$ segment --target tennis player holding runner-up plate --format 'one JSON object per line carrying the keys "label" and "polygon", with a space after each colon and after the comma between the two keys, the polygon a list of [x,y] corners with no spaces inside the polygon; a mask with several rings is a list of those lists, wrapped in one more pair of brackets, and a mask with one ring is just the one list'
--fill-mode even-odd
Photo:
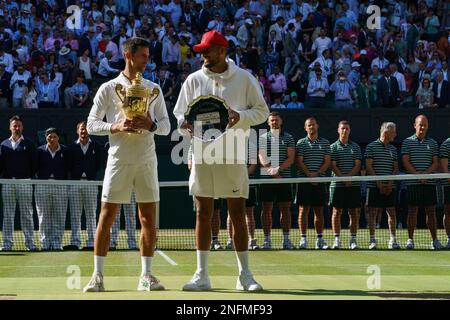
{"label": "tennis player holding runner-up plate", "polygon": [[216,139],[224,133],[228,127],[229,115],[229,108],[223,99],[213,95],[205,95],[197,98],[190,103],[185,114],[185,118],[188,124],[192,125],[194,138],[200,139],[203,141],[212,141]]}

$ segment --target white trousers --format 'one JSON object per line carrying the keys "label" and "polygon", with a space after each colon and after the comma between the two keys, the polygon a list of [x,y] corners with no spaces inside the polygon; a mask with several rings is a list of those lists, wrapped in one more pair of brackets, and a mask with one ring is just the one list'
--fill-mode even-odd
{"label": "white trousers", "polygon": [[12,247],[14,242],[13,238],[14,228],[14,220],[16,209],[16,202],[19,205],[21,228],[23,230],[25,238],[25,244],[28,249],[33,250],[35,249],[34,236],[33,205],[32,206],[33,189],[33,185],[23,185],[5,184],[2,188],[2,197],[4,210],[3,211],[3,248],[10,250]]}
{"label": "white trousers", "polygon": [[86,220],[87,239],[86,244],[87,247],[93,247],[96,228],[96,218],[97,204],[98,186],[84,185],[86,186],[77,185],[75,186],[70,186],[69,200],[71,221],[71,244],[80,247],[81,245],[81,218],[83,210],[84,209]]}
{"label": "white trousers", "polygon": [[39,235],[43,251],[51,249],[56,250],[62,249],[61,247],[65,226],[65,220],[67,212],[68,200],[67,186],[57,185],[36,185],[35,192],[35,197],[36,205],[39,221]]}

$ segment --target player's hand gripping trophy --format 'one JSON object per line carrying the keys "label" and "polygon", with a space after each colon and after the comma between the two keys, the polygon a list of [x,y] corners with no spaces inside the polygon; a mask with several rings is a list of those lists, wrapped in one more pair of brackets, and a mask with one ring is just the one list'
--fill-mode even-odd
{"label": "player's hand gripping trophy", "polygon": [[[122,103],[121,107],[124,114],[126,118],[132,120],[136,116],[142,115],[146,115],[152,102],[158,97],[160,91],[157,87],[151,89],[143,85],[143,81],[142,74],[138,72],[135,79],[132,80],[132,84],[129,88],[125,88],[120,84],[116,84],[115,90],[120,99]],[[139,129],[131,133],[141,134],[143,130]]]}

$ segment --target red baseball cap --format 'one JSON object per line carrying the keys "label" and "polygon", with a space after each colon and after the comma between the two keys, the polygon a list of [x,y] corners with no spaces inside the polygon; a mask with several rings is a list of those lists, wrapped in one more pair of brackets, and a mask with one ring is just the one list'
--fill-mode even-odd
{"label": "red baseball cap", "polygon": [[193,50],[196,52],[200,52],[211,47],[211,46],[218,45],[227,47],[228,45],[228,40],[221,33],[216,31],[217,30],[212,30],[203,34],[202,38],[201,43],[193,46]]}

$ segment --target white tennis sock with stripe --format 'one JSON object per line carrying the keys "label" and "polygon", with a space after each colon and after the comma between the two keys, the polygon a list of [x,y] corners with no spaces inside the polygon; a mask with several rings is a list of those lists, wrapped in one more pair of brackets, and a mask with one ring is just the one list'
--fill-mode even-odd
{"label": "white tennis sock with stripe", "polygon": [[151,274],[152,260],[153,257],[147,256],[141,256],[141,268],[142,266],[141,273],[141,277],[147,274],[149,275]]}
{"label": "white tennis sock with stripe", "polygon": [[106,257],[104,256],[98,256],[94,255],[94,274],[99,273],[103,275],[104,267],[104,261]]}
{"label": "white tennis sock with stripe", "polygon": [[208,260],[209,252],[211,251],[206,250],[208,251],[197,250],[197,269],[196,273],[206,276],[208,275]]}
{"label": "white tennis sock with stripe", "polygon": [[239,271],[239,275],[245,273],[251,274],[250,273],[249,266],[248,251],[236,251],[235,250],[237,259]]}

